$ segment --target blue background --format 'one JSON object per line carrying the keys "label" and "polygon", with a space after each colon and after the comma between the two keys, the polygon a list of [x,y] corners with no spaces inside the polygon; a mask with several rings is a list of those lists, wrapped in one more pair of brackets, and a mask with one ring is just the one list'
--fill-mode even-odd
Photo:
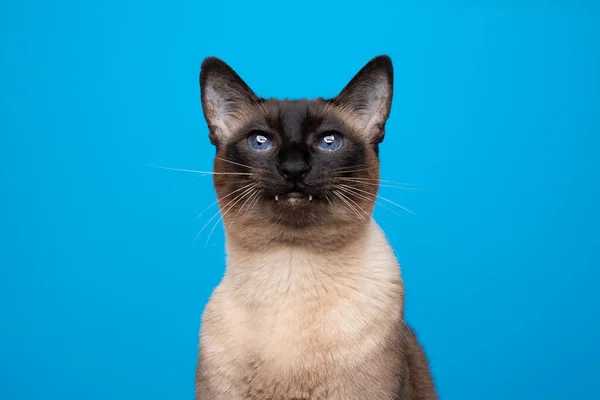
{"label": "blue background", "polygon": [[407,289],[407,320],[416,327],[428,352],[442,399],[600,399],[599,243],[600,55],[599,7],[592,2],[421,2],[419,6],[398,2],[311,1],[302,3],[169,1],[161,4],[138,1],[4,1],[0,8],[0,399],[192,399],[198,330],[203,306],[224,271],[222,227],[217,228],[207,243],[205,231],[194,244],[192,239],[217,208],[195,218],[214,198],[210,177],[151,168],[146,163],[210,171],[213,153],[201,113],[197,77],[202,58],[214,54],[228,61],[260,95],[281,97],[332,96],[373,56],[384,52],[394,57],[396,76],[395,100],[382,153],[382,178],[413,183],[427,191],[407,191],[383,188],[380,194],[416,211],[418,216],[376,209],[376,216],[399,254]]}

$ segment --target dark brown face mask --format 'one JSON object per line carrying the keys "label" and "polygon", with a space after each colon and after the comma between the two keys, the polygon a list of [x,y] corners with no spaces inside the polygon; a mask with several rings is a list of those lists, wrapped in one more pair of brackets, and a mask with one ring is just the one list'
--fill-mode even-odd
{"label": "dark brown face mask", "polygon": [[208,58],[203,63],[200,78],[202,105],[211,141],[216,148],[214,183],[226,228],[230,237],[246,241],[260,237],[263,243],[275,241],[310,241],[321,245],[347,241],[370,219],[376,195],[379,178],[378,145],[383,140],[385,124],[391,110],[393,75],[391,60],[384,55],[373,59],[359,71],[337,97],[331,99],[297,100],[265,99],[257,96],[241,78],[224,62],[216,58]]}

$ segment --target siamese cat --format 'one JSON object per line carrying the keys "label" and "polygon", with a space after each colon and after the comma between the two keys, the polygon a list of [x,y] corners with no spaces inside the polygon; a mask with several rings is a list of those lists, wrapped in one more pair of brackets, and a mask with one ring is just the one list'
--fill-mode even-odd
{"label": "siamese cat", "polygon": [[367,63],[334,99],[288,100],[267,99],[257,96],[232,68],[220,59],[209,57],[201,65],[200,80],[202,109],[208,126],[210,140],[216,149],[213,180],[226,233],[226,272],[205,308],[201,324],[199,359],[196,376],[196,400],[378,400],[437,399],[427,359],[414,333],[404,321],[404,288],[398,263],[385,236],[372,217],[379,181],[379,145],[384,140],[385,125],[391,110],[393,86],[393,68],[389,56],[378,56]]}

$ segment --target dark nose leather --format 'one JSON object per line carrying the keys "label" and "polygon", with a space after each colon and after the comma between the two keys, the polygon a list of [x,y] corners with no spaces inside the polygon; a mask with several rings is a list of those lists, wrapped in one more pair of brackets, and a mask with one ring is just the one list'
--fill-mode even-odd
{"label": "dark nose leather", "polygon": [[287,180],[292,183],[297,183],[303,179],[307,175],[310,170],[310,165],[308,164],[306,155],[302,151],[296,150],[291,150],[282,155],[278,168],[281,175]]}

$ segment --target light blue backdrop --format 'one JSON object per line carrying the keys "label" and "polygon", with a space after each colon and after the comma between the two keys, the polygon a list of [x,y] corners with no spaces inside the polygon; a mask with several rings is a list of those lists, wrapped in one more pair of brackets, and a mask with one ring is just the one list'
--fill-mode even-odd
{"label": "light blue backdrop", "polygon": [[593,1],[535,2],[420,2],[420,7],[397,1],[224,2],[54,1],[7,1],[0,8],[0,399],[128,399],[192,399],[199,320],[204,304],[223,272],[223,231],[219,225],[206,245],[206,232],[193,244],[194,236],[216,210],[195,216],[215,199],[210,178],[150,168],[145,163],[210,171],[213,152],[200,110],[197,76],[202,58],[212,54],[226,59],[261,96],[333,96],[370,57],[385,52],[393,57],[396,70],[395,100],[382,153],[382,178],[412,183],[428,191],[381,190],[382,195],[416,211],[418,216],[378,209],[375,214],[399,254],[407,289],[407,318],[417,329],[428,352],[442,399],[600,399],[599,245],[600,49],[599,9]]}

